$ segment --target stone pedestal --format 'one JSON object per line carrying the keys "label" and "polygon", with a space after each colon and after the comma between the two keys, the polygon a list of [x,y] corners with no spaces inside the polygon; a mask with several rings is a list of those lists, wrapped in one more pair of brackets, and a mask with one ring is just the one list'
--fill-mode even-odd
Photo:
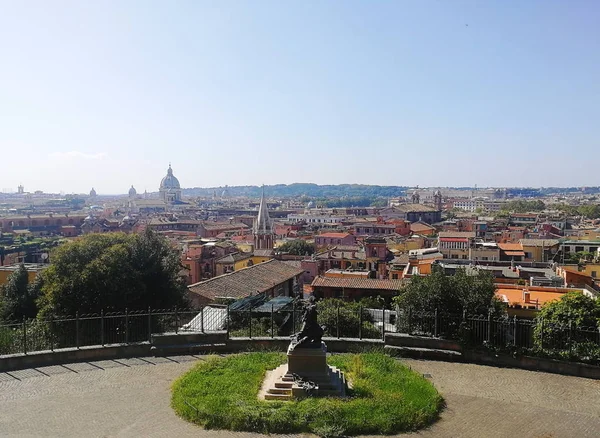
{"label": "stone pedestal", "polygon": [[288,400],[310,396],[326,396],[341,397],[345,396],[347,383],[344,374],[336,368],[327,365],[326,358],[326,345],[322,342],[319,348],[297,348],[293,350],[288,350],[288,363],[281,366],[272,371],[268,372],[258,397],[268,400]]}

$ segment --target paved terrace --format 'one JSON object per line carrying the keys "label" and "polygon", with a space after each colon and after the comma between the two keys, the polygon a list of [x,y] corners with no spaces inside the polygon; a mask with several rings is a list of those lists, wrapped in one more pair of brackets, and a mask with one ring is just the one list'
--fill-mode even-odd
{"label": "paved terrace", "polygon": [[[169,406],[171,382],[203,358],[199,356],[175,356],[166,358],[155,357],[79,363],[0,373],[0,436],[77,436],[162,437],[166,436],[189,437],[249,437],[255,434],[202,430],[176,417]],[[428,429],[409,436],[414,437],[531,437],[542,438],[575,437],[597,437],[600,430],[600,381],[512,369],[501,369],[479,365],[411,360],[402,360],[411,368],[429,376],[444,396],[448,405],[440,421]]]}

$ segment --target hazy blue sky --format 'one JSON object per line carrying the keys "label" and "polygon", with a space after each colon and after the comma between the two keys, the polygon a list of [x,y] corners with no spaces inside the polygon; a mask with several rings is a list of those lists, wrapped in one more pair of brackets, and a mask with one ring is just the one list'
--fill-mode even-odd
{"label": "hazy blue sky", "polygon": [[550,185],[600,185],[600,3],[596,1],[482,1],[196,1],[0,1],[0,190],[23,183],[27,190],[87,192],[93,185],[99,193],[125,193],[132,183],[139,190],[155,191],[170,162],[183,187],[304,182],[409,185],[546,186]]}

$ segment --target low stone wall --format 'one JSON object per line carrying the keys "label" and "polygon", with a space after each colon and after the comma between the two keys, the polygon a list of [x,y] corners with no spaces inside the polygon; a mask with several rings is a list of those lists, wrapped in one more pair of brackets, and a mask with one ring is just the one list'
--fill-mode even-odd
{"label": "low stone wall", "polygon": [[[265,350],[286,351],[290,341],[289,337],[261,338],[240,338],[228,339],[226,331],[215,333],[188,333],[152,335],[152,343],[121,344],[75,348],[4,356],[0,358],[0,372],[70,363],[136,357],[219,352],[235,352]],[[394,334],[387,334],[385,342],[377,339],[372,340],[345,338],[324,338],[329,352],[357,352],[372,349],[384,349],[394,355],[422,359],[475,363],[493,366],[518,368],[530,370],[576,376],[600,380],[600,367],[586,364],[561,361],[539,357],[498,355],[483,351],[461,351],[460,345],[453,341]]]}
{"label": "low stone wall", "polygon": [[426,348],[430,349],[454,351],[458,352],[462,351],[462,347],[459,342],[455,341],[436,338],[413,336],[406,334],[390,333],[386,333],[385,338],[385,344],[387,345],[401,347]]}
{"label": "low stone wall", "polygon": [[593,379],[600,380],[600,367],[582,363],[562,361],[546,358],[527,356],[512,356],[499,354],[497,355],[487,352],[473,351],[462,351],[462,357],[464,362],[476,363],[493,366],[517,368],[529,370],[582,377]]}
{"label": "low stone wall", "polygon": [[18,354],[3,356],[0,360],[0,372],[4,372],[22,369],[64,364],[69,363],[117,359],[121,358],[140,357],[151,355],[150,350],[151,346],[148,342],[137,344],[119,344],[103,346],[95,346],[49,351],[43,351],[26,354]]}

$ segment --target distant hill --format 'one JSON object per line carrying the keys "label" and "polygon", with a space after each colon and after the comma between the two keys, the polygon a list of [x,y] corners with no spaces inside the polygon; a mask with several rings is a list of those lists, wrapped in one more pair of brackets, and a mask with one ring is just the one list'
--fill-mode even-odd
{"label": "distant hill", "polygon": [[[330,185],[322,185],[307,183],[295,183],[287,185],[283,184],[265,186],[265,192],[268,196],[279,197],[300,197],[304,196],[312,198],[342,197],[346,196],[351,197],[394,197],[403,196],[408,188],[404,186],[387,186],[352,184]],[[236,196],[259,197],[261,193],[261,187],[257,186],[229,186],[227,187],[195,188],[182,189],[183,195],[204,197],[211,196],[216,192],[219,197],[226,190],[229,196]]]}

